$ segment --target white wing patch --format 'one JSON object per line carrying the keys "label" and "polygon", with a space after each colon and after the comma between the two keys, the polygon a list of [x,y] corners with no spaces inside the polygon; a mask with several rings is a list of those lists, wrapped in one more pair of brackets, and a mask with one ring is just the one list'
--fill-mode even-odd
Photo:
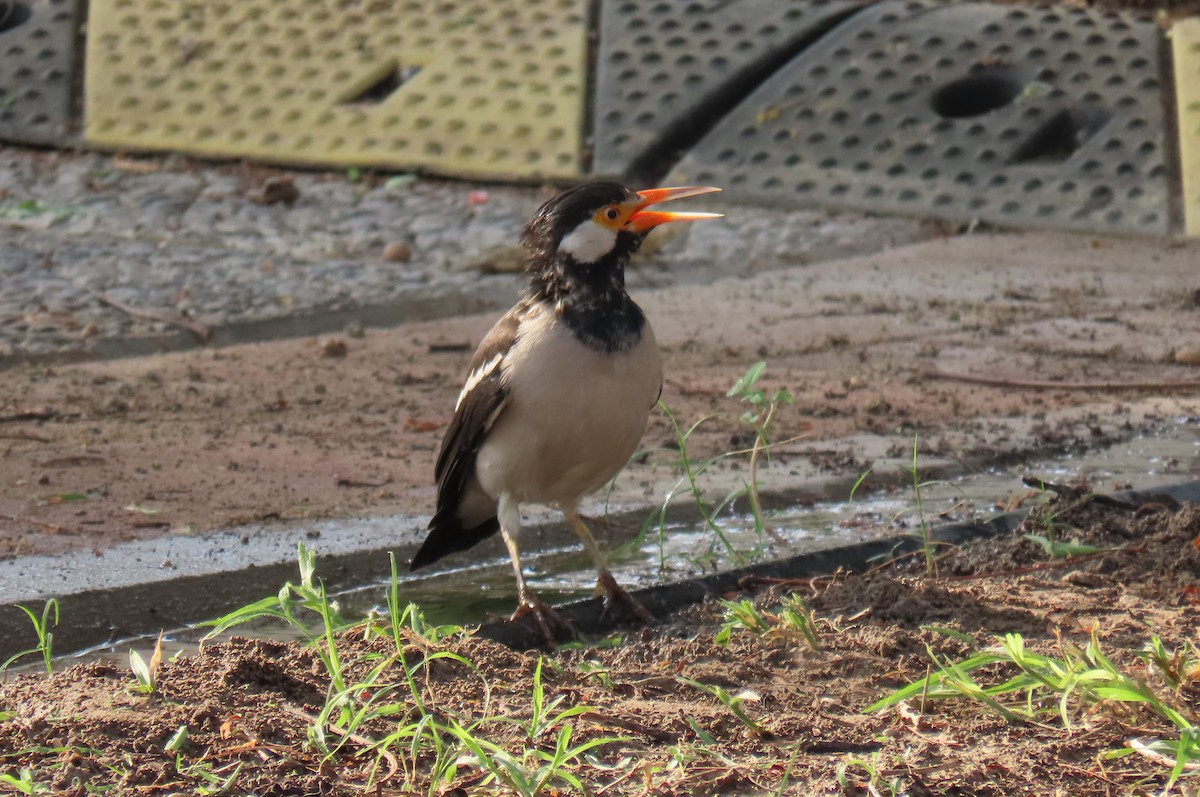
{"label": "white wing patch", "polygon": [[504,357],[504,352],[496,354],[489,360],[470,374],[467,379],[461,391],[456,404],[455,410],[457,410],[467,395],[494,371],[499,367]]}
{"label": "white wing patch", "polygon": [[569,255],[578,263],[585,264],[597,262],[611,251],[615,245],[617,234],[616,230],[604,226],[588,219],[563,239],[559,246],[559,250]]}
{"label": "white wing patch", "polygon": [[484,426],[484,433],[486,434],[493,426],[508,402],[508,398],[506,395],[495,408],[486,420]]}

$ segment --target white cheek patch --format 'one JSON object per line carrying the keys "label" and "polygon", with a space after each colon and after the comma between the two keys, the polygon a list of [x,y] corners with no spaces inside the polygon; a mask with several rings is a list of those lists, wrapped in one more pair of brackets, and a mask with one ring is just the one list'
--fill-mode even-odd
{"label": "white cheek patch", "polygon": [[459,396],[455,406],[456,411],[462,403],[466,396],[496,369],[500,364],[503,359],[503,353],[498,353],[493,357],[469,375]]}
{"label": "white cheek patch", "polygon": [[594,263],[610,253],[616,244],[617,231],[591,221],[586,221],[563,239],[559,247],[560,251],[569,255],[578,263]]}

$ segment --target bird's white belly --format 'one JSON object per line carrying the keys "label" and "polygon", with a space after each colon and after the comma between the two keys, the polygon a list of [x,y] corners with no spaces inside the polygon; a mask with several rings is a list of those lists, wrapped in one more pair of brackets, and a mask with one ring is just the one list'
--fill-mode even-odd
{"label": "bird's white belly", "polygon": [[648,323],[639,344],[626,352],[606,353],[584,346],[563,324],[553,324],[553,313],[547,310],[523,323],[520,338],[506,359],[504,377],[509,393],[506,406],[478,452],[475,472],[481,487],[493,498],[507,492],[520,501],[574,505],[580,497],[603,487],[635,452],[661,387],[662,375],[661,355]]}

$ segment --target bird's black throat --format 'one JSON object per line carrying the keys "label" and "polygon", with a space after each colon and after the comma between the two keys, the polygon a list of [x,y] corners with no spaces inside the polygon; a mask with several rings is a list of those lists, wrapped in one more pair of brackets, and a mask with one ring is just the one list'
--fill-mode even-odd
{"label": "bird's black throat", "polygon": [[617,352],[631,349],[641,341],[646,321],[642,311],[625,290],[624,268],[630,252],[615,252],[605,263],[581,265],[564,256],[551,268],[532,271],[528,291],[529,298],[552,306],[555,313],[582,343],[598,351]]}
{"label": "bird's black throat", "polygon": [[641,341],[645,324],[645,316],[637,305],[623,290],[618,297],[589,297],[584,300],[568,298],[556,305],[556,310],[566,325],[580,341],[591,348],[608,352],[616,352],[630,350]]}

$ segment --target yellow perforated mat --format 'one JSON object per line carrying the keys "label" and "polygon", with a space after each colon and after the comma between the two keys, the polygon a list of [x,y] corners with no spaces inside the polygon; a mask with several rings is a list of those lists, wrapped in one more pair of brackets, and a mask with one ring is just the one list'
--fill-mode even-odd
{"label": "yellow perforated mat", "polygon": [[1195,237],[1200,236],[1200,18],[1192,18],[1177,23],[1172,29],[1171,37],[1173,43],[1179,129],[1182,178],[1187,235]]}
{"label": "yellow perforated mat", "polygon": [[448,174],[501,177],[571,177],[579,175],[586,71],[586,0],[492,0],[455,3],[409,0],[92,0],[88,28],[86,71],[86,140],[105,147],[169,149],[199,154],[325,164],[421,167]]}

